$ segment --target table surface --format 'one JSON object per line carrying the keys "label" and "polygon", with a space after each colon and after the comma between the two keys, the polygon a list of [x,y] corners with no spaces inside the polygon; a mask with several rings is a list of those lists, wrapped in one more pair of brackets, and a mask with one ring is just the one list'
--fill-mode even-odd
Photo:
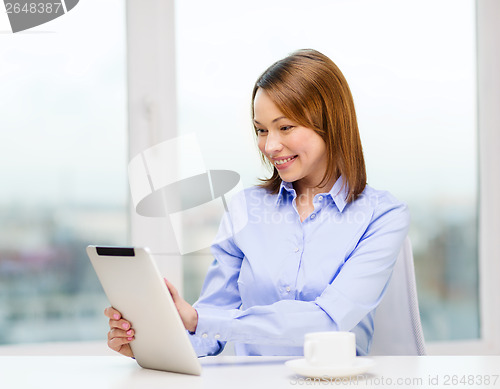
{"label": "table surface", "polygon": [[201,358],[203,370],[201,377],[144,369],[138,366],[134,360],[120,356],[38,356],[2,355],[0,359],[0,389],[35,388],[88,388],[92,389],[109,388],[123,389],[132,388],[181,388],[198,389],[250,388],[254,389],[302,387],[353,387],[382,388],[386,387],[399,388],[466,388],[470,387],[485,388],[500,387],[500,356],[427,356],[413,357],[407,356],[373,357],[375,364],[369,372],[359,377],[336,379],[324,377],[316,380],[295,374],[284,362],[294,357],[244,357],[226,356]]}

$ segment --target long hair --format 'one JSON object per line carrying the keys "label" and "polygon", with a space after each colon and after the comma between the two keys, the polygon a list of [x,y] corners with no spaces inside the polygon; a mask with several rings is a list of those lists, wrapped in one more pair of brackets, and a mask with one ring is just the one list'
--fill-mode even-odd
{"label": "long hair", "polygon": [[[328,163],[326,172],[319,186],[341,175],[348,190],[347,201],[351,202],[359,196],[366,186],[366,170],[353,100],[348,84],[340,70],[330,58],[315,50],[308,49],[297,51],[270,66],[257,80],[253,88],[251,110],[254,115],[254,100],[258,88],[265,90],[273,102],[285,116],[302,126],[312,129],[320,135],[325,142]],[[260,186],[275,194],[279,191],[281,179],[276,168],[270,164],[261,152],[262,159],[273,168],[273,175],[269,178],[260,180]]]}

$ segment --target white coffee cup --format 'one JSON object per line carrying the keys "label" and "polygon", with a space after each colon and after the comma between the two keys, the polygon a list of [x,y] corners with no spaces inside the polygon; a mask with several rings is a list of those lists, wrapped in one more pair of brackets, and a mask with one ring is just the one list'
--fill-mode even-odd
{"label": "white coffee cup", "polygon": [[338,331],[332,331],[330,332],[318,332],[308,333],[305,335],[304,350],[304,355],[307,363],[313,366],[350,366],[354,363],[356,355],[356,351],[355,334],[350,332]]}

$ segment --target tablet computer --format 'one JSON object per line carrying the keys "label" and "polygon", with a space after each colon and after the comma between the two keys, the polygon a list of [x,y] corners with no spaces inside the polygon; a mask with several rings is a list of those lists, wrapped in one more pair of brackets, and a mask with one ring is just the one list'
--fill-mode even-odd
{"label": "tablet computer", "polygon": [[135,339],[130,345],[137,363],[144,368],[197,375],[201,375],[201,366],[167,287],[151,255],[148,248],[97,246],[87,246],[87,253],[89,257],[110,304],[116,309],[122,313],[123,317],[130,322],[135,332]]}

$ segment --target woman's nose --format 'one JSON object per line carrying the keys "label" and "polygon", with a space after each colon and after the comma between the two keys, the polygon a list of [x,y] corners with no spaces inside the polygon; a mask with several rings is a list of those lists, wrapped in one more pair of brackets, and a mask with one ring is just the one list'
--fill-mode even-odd
{"label": "woman's nose", "polygon": [[282,150],[283,146],[282,144],[280,135],[276,133],[273,131],[269,131],[267,136],[266,138],[265,151],[267,155],[274,155],[278,153]]}

